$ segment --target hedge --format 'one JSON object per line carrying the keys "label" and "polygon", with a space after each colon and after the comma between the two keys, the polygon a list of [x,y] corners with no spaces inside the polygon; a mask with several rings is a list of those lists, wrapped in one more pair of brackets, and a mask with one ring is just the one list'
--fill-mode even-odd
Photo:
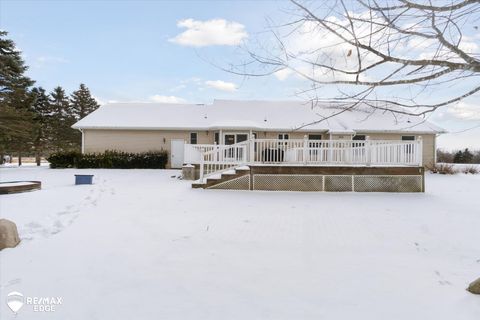
{"label": "hedge", "polygon": [[115,151],[108,151],[101,153],[82,154],[78,152],[61,152],[52,154],[47,159],[50,163],[50,168],[97,168],[120,169],[164,169],[168,161],[168,154],[165,150],[140,153],[131,153]]}

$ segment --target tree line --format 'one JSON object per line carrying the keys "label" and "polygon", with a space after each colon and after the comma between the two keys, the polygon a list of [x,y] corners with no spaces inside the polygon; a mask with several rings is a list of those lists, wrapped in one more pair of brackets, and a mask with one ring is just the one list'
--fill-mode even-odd
{"label": "tree line", "polygon": [[480,164],[480,150],[474,151],[472,152],[467,148],[463,150],[450,151],[442,150],[437,150],[437,162],[444,163],[459,163],[476,164]]}
{"label": "tree line", "polygon": [[68,95],[60,85],[47,94],[45,89],[39,86],[34,86],[35,81],[26,76],[27,67],[21,56],[21,52],[17,50],[13,41],[7,38],[7,32],[0,30],[0,163],[4,162],[4,155],[18,155],[20,166],[22,156],[35,156],[38,166],[42,156],[61,151],[79,151],[81,147],[81,132],[70,128],[75,122],[97,109],[99,105],[92,96],[86,85],[80,84],[79,88]]}

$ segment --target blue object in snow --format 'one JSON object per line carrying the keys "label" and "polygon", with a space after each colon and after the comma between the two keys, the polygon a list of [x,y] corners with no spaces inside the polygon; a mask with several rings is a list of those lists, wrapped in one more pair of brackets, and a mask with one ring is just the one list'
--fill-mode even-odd
{"label": "blue object in snow", "polygon": [[75,175],[75,185],[88,184],[92,184],[93,175]]}

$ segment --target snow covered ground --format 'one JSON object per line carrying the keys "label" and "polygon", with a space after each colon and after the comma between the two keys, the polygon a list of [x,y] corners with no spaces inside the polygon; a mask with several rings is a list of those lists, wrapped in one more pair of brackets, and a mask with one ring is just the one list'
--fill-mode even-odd
{"label": "snow covered ground", "polygon": [[[0,181],[42,180],[42,191],[0,196],[0,216],[17,222],[22,240],[19,247],[0,251],[0,319],[317,319],[480,319],[480,297],[468,293],[464,288],[480,275],[480,175],[427,175],[425,194],[258,192],[191,189],[189,182],[176,179],[177,170],[67,170],[30,167],[20,168],[0,168]],[[63,297],[62,303],[51,313],[34,313],[32,305],[25,305],[16,318],[4,302],[10,291],[17,291],[28,297]],[[94,173],[94,185],[74,186],[74,173]]]}

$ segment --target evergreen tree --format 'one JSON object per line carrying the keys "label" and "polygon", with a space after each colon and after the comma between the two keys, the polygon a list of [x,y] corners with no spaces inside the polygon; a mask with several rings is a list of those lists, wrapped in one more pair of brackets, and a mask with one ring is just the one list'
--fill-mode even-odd
{"label": "evergreen tree", "polygon": [[463,157],[464,163],[472,163],[474,155],[470,152],[468,148],[466,148],[463,153]]}
{"label": "evergreen tree", "polygon": [[0,102],[7,100],[9,95],[16,90],[22,89],[26,89],[33,84],[33,81],[24,75],[27,69],[21,56],[21,52],[17,50],[13,41],[6,38],[7,32],[5,31],[0,31]]}
{"label": "evergreen tree", "polygon": [[69,100],[63,88],[59,86],[56,86],[50,94],[50,103],[52,111],[54,117],[61,120],[65,118],[69,114],[70,104]]}
{"label": "evergreen tree", "polygon": [[21,154],[28,146],[33,120],[29,111],[29,105],[30,101],[29,88],[34,82],[25,75],[27,69],[22,58],[13,41],[6,38],[8,32],[0,31],[0,161],[3,161],[3,153],[17,151],[21,160]]}
{"label": "evergreen tree", "polygon": [[464,163],[464,161],[463,152],[460,150],[456,152],[454,156],[453,161],[455,163]]}
{"label": "evergreen tree", "polygon": [[51,92],[49,101],[52,112],[51,122],[53,129],[52,133],[54,137],[52,144],[53,150],[57,152],[62,151],[76,149],[80,143],[75,141],[78,140],[78,135],[71,127],[75,122],[75,117],[68,98],[63,87],[58,86]]}
{"label": "evergreen tree", "polygon": [[468,148],[467,148],[463,151],[460,150],[455,153],[453,162],[456,163],[472,163],[474,159],[474,155],[470,152]]}
{"label": "evergreen tree", "polygon": [[33,119],[35,123],[35,127],[33,133],[33,147],[35,154],[36,162],[39,167],[41,158],[50,147],[54,139],[55,131],[55,122],[53,121],[53,111],[48,96],[42,86],[37,88],[33,88],[31,93],[33,98],[33,101],[31,106],[31,110],[33,114]]}
{"label": "evergreen tree", "polygon": [[80,88],[72,93],[71,98],[71,103],[74,111],[76,119],[79,120],[83,118],[90,113],[96,110],[99,106],[96,100],[92,97],[88,88],[84,84],[80,84]]}

